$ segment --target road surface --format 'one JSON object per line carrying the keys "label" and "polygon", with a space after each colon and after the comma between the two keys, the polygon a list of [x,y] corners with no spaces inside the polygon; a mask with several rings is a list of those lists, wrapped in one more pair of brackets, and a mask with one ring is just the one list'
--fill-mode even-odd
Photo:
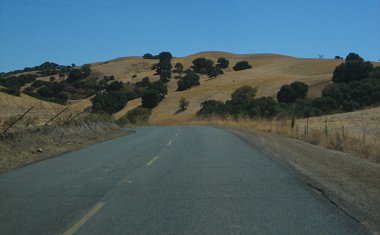
{"label": "road surface", "polygon": [[368,234],[363,226],[347,215],[321,195],[303,183],[292,173],[271,159],[257,151],[243,140],[231,133],[211,127],[199,126],[184,126],[182,127],[160,127],[135,129],[136,133],[120,138],[91,146],[81,150],[43,161],[0,175],[0,234],[183,234]]}

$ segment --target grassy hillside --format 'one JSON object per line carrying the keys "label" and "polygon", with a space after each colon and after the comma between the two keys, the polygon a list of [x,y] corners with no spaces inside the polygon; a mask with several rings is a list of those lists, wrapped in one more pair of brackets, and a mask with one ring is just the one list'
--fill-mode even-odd
{"label": "grassy hillside", "polygon": [[[273,54],[234,54],[222,52],[202,52],[185,57],[173,58],[172,64],[179,62],[183,64],[185,69],[190,67],[194,59],[204,57],[216,61],[220,57],[226,57],[230,62],[230,66],[224,70],[224,74],[214,79],[209,79],[202,75],[200,81],[201,85],[185,91],[177,92],[177,80],[173,78],[168,84],[168,93],[166,97],[153,111],[150,122],[155,123],[191,120],[199,109],[202,102],[209,99],[224,100],[229,99],[232,92],[242,85],[249,85],[258,88],[258,96],[274,96],[282,85],[297,81],[306,82],[310,86],[309,96],[314,97],[318,96],[325,85],[330,83],[335,67],[343,62],[342,60],[326,59],[305,59]],[[113,75],[117,81],[135,83],[148,76],[153,81],[158,79],[151,67],[159,61],[140,57],[124,57],[108,61],[91,64],[92,76],[100,77]],[[42,101],[26,95],[18,97],[0,93],[0,119],[21,113],[31,106],[35,106],[34,113],[39,115],[41,119],[45,119],[62,109],[63,105]],[[65,106],[72,112],[79,112],[91,105],[90,97],[82,100],[70,101]],[[116,119],[123,116],[126,112],[140,105],[140,99],[130,101],[124,109],[115,114]],[[254,68],[236,72],[231,69],[235,63],[244,60],[248,61]],[[179,101],[184,96],[190,103],[187,111],[177,113]],[[42,77],[37,79],[46,81],[49,77]]]}
{"label": "grassy hillside", "polygon": [[[343,61],[340,60],[301,59],[287,56],[272,54],[252,54],[240,55],[222,52],[203,52],[180,58],[173,58],[172,64],[179,62],[183,64],[186,69],[192,65],[192,61],[197,58],[204,57],[216,61],[220,57],[224,57],[230,60],[230,66],[225,70],[225,74],[211,80],[204,76],[200,78],[201,85],[186,91],[177,92],[177,80],[173,79],[168,83],[168,94],[158,107],[154,108],[151,118],[151,123],[157,123],[163,120],[187,120],[194,117],[195,112],[199,110],[201,102],[210,99],[227,100],[235,89],[243,85],[250,85],[258,88],[258,96],[274,96],[282,85],[295,81],[302,81],[306,83],[310,86],[310,96],[318,96],[324,86],[330,82],[334,68]],[[114,75],[116,79],[126,82],[136,82],[147,76],[154,80],[158,78],[150,68],[158,60],[151,60],[134,57],[127,57],[113,60],[106,63],[98,63],[92,67],[92,69],[106,75]],[[253,67],[253,69],[236,72],[232,70],[232,66],[237,62],[242,60],[247,60]],[[176,114],[180,97],[185,97],[190,103],[188,109],[184,112]],[[138,76],[132,79],[133,74]]]}

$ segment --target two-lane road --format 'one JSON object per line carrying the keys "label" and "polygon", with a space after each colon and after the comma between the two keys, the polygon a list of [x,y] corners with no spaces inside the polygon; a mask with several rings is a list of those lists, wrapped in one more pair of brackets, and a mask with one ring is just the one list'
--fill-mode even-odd
{"label": "two-lane road", "polygon": [[250,234],[367,234],[365,229],[322,196],[305,185],[294,175],[277,163],[257,151],[235,135],[213,127],[186,126],[182,127],[161,127],[136,129],[136,133],[114,140],[105,142],[71,153],[31,165],[0,175],[0,234]]}

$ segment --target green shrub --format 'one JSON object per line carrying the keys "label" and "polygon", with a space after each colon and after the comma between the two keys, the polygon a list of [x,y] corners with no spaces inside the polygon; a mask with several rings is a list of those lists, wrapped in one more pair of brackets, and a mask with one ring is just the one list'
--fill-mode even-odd
{"label": "green shrub", "polygon": [[83,65],[82,67],[78,69],[79,68],[74,68],[69,71],[68,78],[65,80],[69,83],[73,83],[88,77],[89,76],[91,72],[91,68],[90,65]]}
{"label": "green shrub", "polygon": [[201,58],[195,58],[197,59],[193,60],[193,66],[191,66],[195,73],[204,74],[208,74],[214,63],[211,59]]}
{"label": "green shrub", "polygon": [[178,73],[176,74],[182,75],[183,71],[184,71],[184,67],[183,64],[178,62],[179,63],[176,63],[174,67],[176,68],[174,70],[173,68],[173,73]]}
{"label": "green shrub", "polygon": [[201,108],[196,114],[197,116],[202,117],[209,117],[216,116],[225,117],[228,112],[228,108],[226,104],[221,101],[213,100],[208,100],[201,103]]}
{"label": "green shrub", "polygon": [[18,87],[8,87],[6,88],[0,88],[0,92],[2,92],[12,95],[16,96],[20,96],[20,88]]}
{"label": "green shrub", "polygon": [[149,53],[147,53],[143,55],[143,58],[146,59],[158,59],[158,57],[160,56],[156,55],[155,56]]}
{"label": "green shrub", "polygon": [[224,74],[223,69],[222,71],[221,67],[217,66],[213,66],[209,68],[207,75],[210,78],[215,78],[220,75]]}
{"label": "green shrub", "polygon": [[336,102],[333,98],[329,97],[319,97],[312,100],[312,106],[318,109],[323,111],[325,113],[330,113],[337,109],[338,107],[338,106]]}
{"label": "green shrub", "polygon": [[220,68],[225,69],[229,66],[229,60],[225,59],[227,58],[221,57],[219,58],[218,58],[217,62]]}
{"label": "green shrub", "polygon": [[294,103],[297,99],[303,99],[307,96],[308,88],[307,84],[306,84],[302,82],[294,82],[289,85],[284,85],[282,86],[277,94],[277,98],[278,102],[290,103]]}
{"label": "green shrub", "polygon": [[159,59],[159,63],[157,63],[155,67],[156,71],[156,74],[160,76],[160,80],[165,83],[169,81],[171,77],[171,70],[172,66],[171,62],[172,58],[172,54],[169,52],[162,52],[158,55]]}
{"label": "green shrub", "polygon": [[233,68],[234,71],[239,71],[249,69],[253,68],[252,67],[247,61],[239,61],[241,62],[237,62]]}
{"label": "green shrub", "polygon": [[242,113],[246,113],[254,100],[255,95],[256,97],[257,89],[247,85],[239,88],[234,91],[231,96],[231,103],[230,101],[231,109],[232,113],[237,114]]}
{"label": "green shrub", "polygon": [[147,89],[143,94],[141,98],[142,98],[142,107],[151,109],[157,106],[161,100],[161,98],[160,94],[157,90],[153,89]]}
{"label": "green shrub", "polygon": [[54,102],[61,104],[66,104],[66,102],[67,102],[69,98],[69,94],[65,92],[61,92],[54,96]]}
{"label": "green shrub", "polygon": [[179,111],[185,111],[187,108],[189,104],[189,103],[190,102],[183,97],[182,96],[179,102]]}
{"label": "green shrub", "polygon": [[123,83],[120,81],[115,81],[113,82],[109,85],[106,87],[106,91],[109,92],[121,90],[123,87]]}
{"label": "green shrub", "polygon": [[378,66],[373,69],[371,77],[374,78],[380,79],[380,66]]}
{"label": "green shrub", "polygon": [[0,85],[9,88],[20,88],[26,84],[33,82],[36,80],[37,75],[33,74],[25,74],[23,75],[15,76],[11,76],[4,78],[0,79]]}
{"label": "green shrub", "polygon": [[251,118],[259,117],[264,118],[271,118],[277,115],[278,111],[277,107],[277,103],[273,97],[261,97],[257,99],[254,99],[250,106],[248,113]]}
{"label": "green shrub", "polygon": [[178,80],[177,83],[177,91],[182,91],[191,89],[191,87],[200,85],[199,79],[199,75],[194,72],[195,71],[190,70],[186,70],[186,75]]}
{"label": "green shrub", "polygon": [[92,103],[92,111],[96,113],[102,113],[113,114],[119,111],[125,107],[128,101],[126,96],[125,93],[118,91],[114,92],[103,92],[97,93],[95,97],[91,99]]}
{"label": "green shrub", "polygon": [[122,125],[131,124],[142,124],[148,122],[150,116],[152,111],[150,110],[152,109],[141,108],[143,107],[138,107],[136,108],[131,110],[125,115],[119,119],[119,123]]}
{"label": "green shrub", "polygon": [[44,86],[48,84],[49,84],[49,82],[41,80],[38,80],[34,81],[31,85],[32,87],[37,88]]}

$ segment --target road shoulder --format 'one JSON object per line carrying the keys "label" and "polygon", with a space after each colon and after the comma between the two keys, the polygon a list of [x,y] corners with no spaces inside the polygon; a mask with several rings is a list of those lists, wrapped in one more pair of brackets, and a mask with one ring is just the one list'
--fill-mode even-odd
{"label": "road shoulder", "polygon": [[0,174],[7,172],[11,170],[31,164],[70,152],[75,151],[90,145],[127,135],[129,133],[114,123],[102,122],[95,122],[93,123],[85,123],[56,126],[51,126],[28,129],[0,135]]}
{"label": "road shoulder", "polygon": [[281,136],[276,134],[238,128],[224,127],[221,128],[235,134],[261,152],[297,174],[304,182],[314,189],[320,192],[334,204],[335,204],[350,216],[360,222],[375,234],[380,234],[380,164],[373,163],[353,156],[348,154],[330,150],[294,139]]}

